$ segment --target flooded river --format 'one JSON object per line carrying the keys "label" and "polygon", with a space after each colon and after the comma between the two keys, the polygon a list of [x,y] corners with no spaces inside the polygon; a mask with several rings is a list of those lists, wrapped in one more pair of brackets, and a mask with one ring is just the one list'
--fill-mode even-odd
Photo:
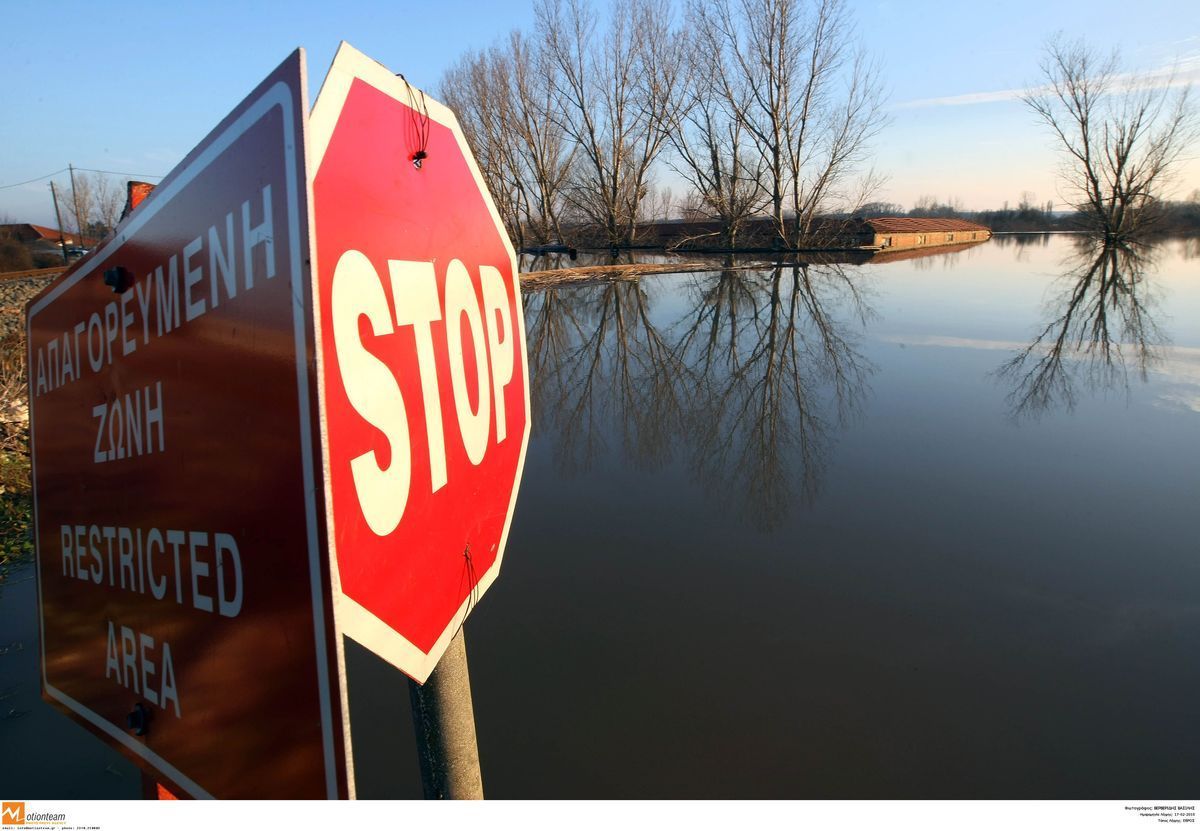
{"label": "flooded river", "polygon": [[633,797],[1125,797],[1193,793],[1200,770],[1200,661],[1200,551],[1195,522],[1200,489],[1200,265],[1195,244],[1165,243],[1142,261],[1104,259],[1067,237],[1001,238],[962,252],[873,265],[716,272],[550,291],[527,298],[526,321],[533,365],[535,426],[505,574],[468,629],[486,782],[493,796]]}
{"label": "flooded river", "polygon": [[[1194,522],[1200,493],[1200,251],[1195,242],[1169,241],[1139,255],[1090,249],[1071,237],[1002,238],[958,252],[858,265],[742,267],[549,289],[525,297],[535,423],[503,573],[466,628],[485,786],[490,797],[1067,798],[1165,798],[1193,796],[1200,767],[1200,594],[1200,556]],[[128,796],[137,791],[131,768],[36,700],[35,661],[25,652],[0,655],[0,683],[24,715],[0,720],[0,781],[24,797],[68,794],[56,760],[72,758],[75,794]],[[349,673],[361,796],[417,796],[420,792],[403,680],[352,647]],[[32,638],[32,584],[11,581],[0,596],[4,643]]]}

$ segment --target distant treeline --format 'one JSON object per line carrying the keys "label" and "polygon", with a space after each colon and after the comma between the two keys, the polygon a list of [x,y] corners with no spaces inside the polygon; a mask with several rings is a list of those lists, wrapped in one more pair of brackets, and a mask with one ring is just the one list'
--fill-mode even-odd
{"label": "distant treeline", "polygon": [[[942,203],[925,196],[912,209],[905,211],[901,205],[890,203],[872,203],[865,205],[853,214],[860,217],[887,216],[899,216],[960,218],[980,223],[995,232],[1032,232],[1053,231],[1076,232],[1090,231],[1094,224],[1090,215],[1076,211],[1055,211],[1052,203],[1032,204],[1031,200],[1023,198],[1015,209],[1005,204],[1000,210],[966,211],[957,200]],[[1149,232],[1166,235],[1189,235],[1200,234],[1200,190],[1196,190],[1184,200],[1156,202],[1146,208],[1145,224]]]}
{"label": "distant treeline", "polygon": [[[439,82],[438,94],[456,113],[506,227],[518,248],[552,243],[615,246],[634,244],[663,220],[680,220],[709,228],[707,245],[735,248],[757,243],[766,221],[773,248],[800,248],[834,218],[866,216],[888,171],[872,171],[873,143],[886,122],[883,81],[879,68],[863,48],[849,0],[533,0],[534,26],[512,31],[488,49],[464,53]],[[1087,112],[1120,147],[1095,146],[1088,153],[1113,157],[1114,170],[1092,164],[1087,180],[1111,184],[1070,202],[1091,212],[1091,230],[1141,228],[1143,214],[1191,134],[1186,96],[1181,97],[1174,132],[1160,130],[1161,96],[1144,95],[1109,111],[1091,102],[1104,94],[1086,93]],[[969,213],[952,206],[919,203],[911,212],[891,205],[882,215],[969,217],[998,231],[1077,230],[1080,217],[1023,199],[1018,208]],[[1050,84],[1085,84],[1092,75],[1091,53],[1068,45],[1051,49],[1071,71],[1065,81],[1052,75]],[[1195,229],[1194,213],[1182,206],[1162,204],[1162,229]],[[1058,111],[1031,93],[1024,102],[1055,125]],[[1106,63],[1098,76],[1118,85],[1122,76]],[[1060,131],[1069,152],[1079,143]],[[1143,186],[1130,189],[1129,177],[1135,173]],[[1085,146],[1091,133],[1084,121]],[[681,193],[662,187],[667,180]]]}

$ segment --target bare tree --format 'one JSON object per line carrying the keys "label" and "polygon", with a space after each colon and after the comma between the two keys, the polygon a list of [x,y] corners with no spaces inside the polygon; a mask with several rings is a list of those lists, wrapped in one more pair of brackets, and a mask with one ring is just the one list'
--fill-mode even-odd
{"label": "bare tree", "polygon": [[928,194],[922,196],[914,203],[914,207],[908,212],[910,216],[927,217],[951,217],[960,215],[964,210],[962,199],[951,195],[945,203],[939,201],[937,197]]}
{"label": "bare tree", "polygon": [[719,48],[721,73],[715,90],[739,108],[739,121],[748,132],[765,168],[771,215],[781,240],[796,247],[812,232],[817,214],[857,207],[847,203],[870,197],[852,185],[872,140],[884,124],[878,73],[857,46],[844,0],[695,0],[691,15],[710,32],[714,47]]}
{"label": "bare tree", "polygon": [[1092,390],[1127,388],[1130,371],[1145,382],[1149,371],[1162,361],[1162,347],[1169,342],[1155,316],[1159,299],[1148,275],[1153,271],[1149,250],[1136,244],[1089,241],[1076,253],[1075,262],[1062,276],[1059,293],[1049,303],[1049,321],[1026,348],[1006,362],[995,374],[1013,385],[1008,397],[1013,417],[1039,416],[1059,406],[1071,410],[1078,400],[1080,384]]}
{"label": "bare tree", "polygon": [[866,201],[855,209],[854,214],[859,217],[895,216],[904,214],[904,209],[901,204],[881,201],[870,202]]}
{"label": "bare tree", "polygon": [[665,219],[671,216],[675,208],[675,200],[672,190],[668,187],[658,187],[652,184],[648,184],[645,189],[645,193],[637,207],[637,220],[638,224],[654,222]]}
{"label": "bare tree", "polygon": [[743,118],[750,103],[746,85],[724,70],[719,30],[710,20],[704,6],[693,6],[688,15],[697,23],[684,36],[683,65],[684,75],[677,104],[681,129],[670,131],[669,140],[674,153],[667,163],[692,186],[686,205],[688,219],[716,221],[723,244],[734,248],[745,224],[769,204],[769,192],[764,183],[766,171],[762,157],[756,152]]}
{"label": "bare tree", "polygon": [[[63,221],[67,227],[61,230],[73,230],[81,239],[87,232],[87,228],[91,225],[93,214],[91,195],[91,180],[85,175],[77,172],[73,177],[64,198],[60,202]],[[75,241],[75,245],[82,245],[82,239]]]}
{"label": "bare tree", "polygon": [[439,86],[439,95],[455,113],[510,237],[522,248],[524,241],[522,218],[526,211],[528,200],[516,155],[517,147],[510,134],[511,121],[508,68],[494,52],[467,52],[444,75]]}
{"label": "bare tree", "polygon": [[97,173],[92,173],[93,210],[96,224],[103,227],[106,233],[115,228],[120,216],[125,198],[125,186],[116,178],[108,175]]}
{"label": "bare tree", "polygon": [[553,119],[577,146],[579,155],[566,197],[576,214],[598,228],[608,244],[630,243],[635,236],[639,205],[648,193],[651,169],[675,123],[675,97],[680,76],[678,40],[672,26],[669,0],[615,0],[602,31],[595,9],[585,0],[541,0],[536,8],[538,36],[546,51],[547,65],[557,107]]}
{"label": "bare tree", "polygon": [[[760,270],[723,270],[712,279],[698,284],[698,304],[683,326],[676,351],[691,369],[684,396],[692,407],[691,430],[696,446],[692,461],[697,477],[728,504],[740,506],[757,527],[768,529],[783,521],[797,501],[808,505],[820,492],[833,431],[856,416],[868,392],[867,383],[873,368],[857,347],[857,332],[872,313],[858,282],[859,275],[836,266],[824,267],[799,263]],[[838,312],[850,312],[855,321],[840,320]]]}
{"label": "bare tree", "polygon": [[1144,230],[1153,218],[1153,208],[1186,152],[1200,134],[1200,120],[1189,89],[1121,74],[1118,53],[1103,55],[1081,41],[1068,41],[1057,35],[1048,42],[1042,66],[1044,85],[1030,90],[1022,99],[1052,131],[1064,156],[1062,176],[1067,201],[1085,216],[1091,230],[1110,239],[1125,238]]}
{"label": "bare tree", "polygon": [[738,267],[730,257],[720,271],[694,275],[687,310],[671,325],[677,303],[660,305],[650,282],[634,280],[527,290],[525,296],[533,398],[552,437],[556,461],[565,473],[586,473],[596,461],[620,452],[628,462],[653,471],[673,460],[688,464],[697,480],[725,510],[734,510],[764,530],[780,524],[798,502],[809,502],[819,493],[829,450],[837,429],[855,418],[869,393],[868,382],[874,368],[859,349],[863,330],[872,313],[861,273],[836,266],[780,265],[765,269]]}
{"label": "bare tree", "polygon": [[72,193],[68,192],[66,198],[60,201],[64,222],[82,236],[97,239],[112,231],[119,219],[125,196],[123,184],[115,177],[97,172],[75,172]]}
{"label": "bare tree", "polygon": [[509,38],[508,53],[512,66],[513,128],[520,148],[525,177],[532,182],[530,190],[533,195],[526,218],[536,242],[543,243],[562,239],[561,221],[562,198],[575,157],[575,147],[569,143],[563,131],[551,117],[554,107],[554,95],[547,57],[544,50],[535,48],[518,32],[514,31]]}
{"label": "bare tree", "polygon": [[550,115],[554,104],[542,53],[517,30],[503,42],[485,52],[467,53],[444,75],[439,91],[446,103],[456,111],[508,230],[519,247],[528,243],[542,243],[561,238],[562,193],[572,164],[574,150]]}
{"label": "bare tree", "polygon": [[626,459],[636,466],[653,469],[670,460],[673,442],[684,433],[682,421],[687,404],[682,391],[686,371],[651,315],[650,299],[639,281],[620,281],[601,284],[547,289],[526,295],[534,401],[561,438],[555,450],[558,463],[568,472],[587,472],[598,458],[617,449],[611,445],[616,438]]}

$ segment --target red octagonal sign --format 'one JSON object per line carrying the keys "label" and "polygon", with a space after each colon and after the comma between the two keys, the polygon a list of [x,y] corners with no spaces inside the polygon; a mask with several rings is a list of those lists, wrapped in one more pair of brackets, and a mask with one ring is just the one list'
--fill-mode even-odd
{"label": "red octagonal sign", "polygon": [[309,118],[316,267],[317,334],[335,616],[339,629],[419,681],[424,681],[475,603],[498,573],[530,432],[529,383],[522,309],[514,252],[453,113],[380,65],[343,43]]}

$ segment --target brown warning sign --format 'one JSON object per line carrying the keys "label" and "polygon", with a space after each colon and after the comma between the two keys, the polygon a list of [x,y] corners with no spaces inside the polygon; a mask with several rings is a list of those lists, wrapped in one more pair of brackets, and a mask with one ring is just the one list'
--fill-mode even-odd
{"label": "brown warning sign", "polygon": [[222,122],[119,228],[117,234],[31,302],[28,309],[31,427],[45,697],[184,792],[200,797],[338,797],[346,794],[339,698],[332,639],[314,376],[305,144],[306,94],[302,52],[292,55]]}

